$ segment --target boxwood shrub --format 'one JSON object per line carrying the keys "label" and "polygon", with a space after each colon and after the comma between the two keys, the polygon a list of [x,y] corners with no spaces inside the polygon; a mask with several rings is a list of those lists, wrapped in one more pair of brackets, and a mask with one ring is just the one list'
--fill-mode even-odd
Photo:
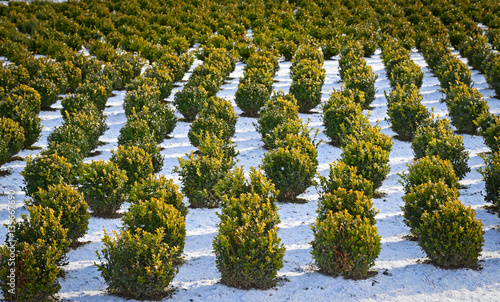
{"label": "boxwood shrub", "polygon": [[134,146],[119,146],[117,150],[111,150],[112,155],[110,159],[116,166],[121,169],[126,171],[127,180],[126,187],[130,188],[136,181],[140,181],[145,178],[154,171],[154,168],[151,157],[144,149],[138,146],[132,145]]}
{"label": "boxwood shrub", "polygon": [[[500,151],[497,151],[488,156],[483,155],[482,157],[486,165],[478,170],[482,175],[485,182],[485,189],[486,191],[485,200],[494,204],[498,207],[500,204]],[[499,213],[500,216],[500,210]]]}
{"label": "boxwood shrub", "polygon": [[250,194],[246,193],[236,197],[228,199],[219,216],[218,233],[213,242],[213,247],[216,258],[216,265],[221,274],[221,282],[228,286],[245,289],[254,288],[267,289],[275,285],[278,270],[282,267],[285,248],[277,234],[277,227],[279,220],[276,206],[268,200],[257,194]]}
{"label": "boxwood shrub", "polygon": [[371,66],[355,66],[345,71],[344,79],[343,79],[346,89],[357,89],[364,92],[364,103],[361,105],[365,108],[369,107],[371,103],[375,100],[375,92],[376,94],[375,82],[378,77],[378,75],[373,72]]}
{"label": "boxwood shrub", "polygon": [[23,146],[25,141],[24,133],[24,129],[16,122],[10,118],[0,117],[0,141],[4,144],[0,154],[0,164],[7,162],[11,157],[13,155],[19,152]]}
{"label": "boxwood shrub", "polygon": [[450,188],[443,180],[436,182],[431,182],[431,181],[411,187],[409,192],[403,196],[404,206],[402,207],[404,220],[405,224],[410,228],[412,233],[414,233],[416,229],[420,227],[422,215],[426,213],[432,214],[440,205],[457,200],[459,194],[457,188]]}
{"label": "boxwood shrub", "polygon": [[341,274],[346,278],[357,279],[366,278],[381,250],[381,238],[377,233],[377,229],[368,218],[363,218],[349,214],[348,210],[344,210],[339,212],[328,212],[325,219],[316,221],[312,226],[314,238],[311,243],[312,247],[312,253],[315,263],[321,272],[335,277]]}
{"label": "boxwood shrub", "polygon": [[278,93],[271,98],[261,109],[259,113],[260,118],[258,120],[258,124],[255,125],[256,129],[261,135],[262,138],[266,137],[271,134],[275,127],[283,123],[285,120],[290,119],[297,118],[299,109],[296,101],[294,97],[290,95],[288,97],[283,94]]}
{"label": "boxwood shrub", "polygon": [[59,292],[61,287],[57,279],[59,271],[56,261],[60,251],[58,246],[50,245],[42,239],[38,239],[35,244],[30,244],[23,242],[13,243],[14,247],[14,264],[16,285],[14,289],[14,293],[8,291],[12,289],[9,284],[11,279],[11,261],[12,245],[2,245],[0,248],[0,287],[6,300],[13,301],[47,301],[55,299],[54,295]]}
{"label": "boxwood shrub", "polygon": [[394,88],[399,85],[402,86],[411,85],[415,85],[419,90],[422,85],[423,81],[423,73],[420,67],[415,63],[411,59],[400,63],[394,66],[391,73],[389,77],[390,84],[392,88]]}
{"label": "boxwood shrub", "polygon": [[469,69],[466,64],[461,61],[457,58],[450,55],[442,60],[439,66],[436,71],[439,82],[440,81],[442,89],[445,90],[450,88],[461,83],[471,87],[472,83],[471,77],[471,73]]}
{"label": "boxwood shrub", "polygon": [[398,138],[404,141],[412,141],[418,127],[430,118],[430,114],[422,103],[422,96],[419,91],[419,89],[414,85],[412,84],[408,86],[397,86],[391,90],[389,95],[385,95],[388,102],[387,114],[391,125],[391,129],[398,135]]}
{"label": "boxwood shrub", "polygon": [[452,189],[459,189],[459,180],[450,161],[441,159],[439,156],[426,156],[424,157],[413,160],[411,164],[407,164],[408,171],[398,174],[400,178],[399,182],[403,185],[405,194],[408,194],[413,187],[429,182],[435,182],[443,181],[446,185]]}
{"label": "boxwood shrub", "polygon": [[157,87],[148,85],[143,85],[134,90],[128,91],[125,97],[123,105],[125,112],[126,116],[128,117],[133,114],[134,108],[136,113],[140,112],[144,107],[151,107],[156,103],[160,101],[160,91]]}
{"label": "boxwood shrub", "polygon": [[168,179],[162,174],[159,175],[151,174],[140,182],[136,182],[131,188],[128,197],[127,201],[131,203],[137,203],[142,200],[147,200],[154,198],[161,200],[175,207],[183,216],[187,215],[188,211],[187,207],[184,205],[183,200],[184,195],[179,191],[179,187],[170,179]]}
{"label": "boxwood shrub", "polygon": [[129,231],[122,231],[118,234],[114,232],[116,238],[112,238],[105,232],[103,240],[104,246],[100,252],[96,252],[98,258],[101,262],[95,265],[108,286],[107,291],[116,295],[137,299],[160,299],[167,296],[167,288],[179,269],[176,263],[177,248],[170,246],[162,241],[165,235],[163,229],[158,229],[153,233],[138,229],[134,235]]}
{"label": "boxwood shrub", "polygon": [[319,180],[316,186],[320,196],[330,193],[342,188],[348,190],[361,191],[366,197],[371,198],[373,194],[373,185],[371,181],[364,178],[357,173],[357,168],[353,166],[350,166],[341,161],[336,161],[332,164],[329,164],[329,173],[327,177],[320,175],[318,176]]}
{"label": "boxwood shrub", "polygon": [[200,143],[198,138],[203,132],[207,132],[215,134],[222,138],[227,140],[234,134],[237,120],[237,116],[230,101],[217,97],[213,97],[208,100],[192,124],[188,133],[188,138],[193,146],[198,147]]}
{"label": "boxwood shrub", "polygon": [[253,117],[257,117],[261,107],[268,101],[270,96],[269,89],[263,84],[256,82],[245,81],[240,83],[236,92],[235,97],[235,102],[240,109],[247,115]]}
{"label": "boxwood shrub", "polygon": [[463,179],[470,170],[470,168],[467,163],[469,158],[468,152],[465,149],[462,137],[453,133],[452,129],[447,119],[443,119],[434,121],[430,120],[424,123],[418,128],[411,145],[416,158],[420,158],[427,156],[437,155],[441,158],[450,161],[455,171],[456,175],[459,179]]}
{"label": "boxwood shrub", "polygon": [[58,216],[62,226],[68,230],[67,234],[67,238],[70,242],[74,242],[86,234],[90,218],[88,211],[88,205],[84,200],[83,195],[69,185],[62,183],[51,185],[46,189],[41,189],[32,195],[32,200],[26,203],[30,205],[41,206],[53,209],[56,216]]}
{"label": "boxwood shrub", "polygon": [[79,189],[83,194],[84,198],[88,205],[94,216],[101,217],[108,217],[114,215],[118,211],[125,200],[125,195],[127,179],[126,171],[120,169],[112,162],[108,161],[98,160],[83,165],[78,178]]}
{"label": "boxwood shrub", "polygon": [[500,116],[492,114],[489,112],[484,112],[477,120],[476,118],[475,122],[478,126],[478,130],[479,134],[484,138],[485,144],[493,151],[491,152],[496,152],[500,150]]}
{"label": "boxwood shrub", "polygon": [[318,204],[317,215],[317,221],[324,221],[330,212],[336,213],[347,210],[347,212],[355,217],[358,216],[362,218],[367,218],[374,226],[375,222],[375,216],[378,212],[373,208],[373,204],[371,198],[366,196],[363,192],[354,190],[348,190],[344,188],[340,188],[322,195],[319,200]]}
{"label": "boxwood shrub", "polygon": [[123,225],[123,230],[130,231],[132,235],[144,231],[154,234],[157,229],[163,229],[164,233],[162,241],[170,247],[175,248],[177,252],[176,256],[178,257],[183,253],[186,231],[185,220],[185,216],[172,205],[165,200],[152,198],[131,204],[129,210],[122,219]]}
{"label": "boxwood shrub", "polygon": [[456,127],[458,131],[465,133],[476,134],[477,132],[477,124],[476,120],[489,111],[489,105],[483,98],[481,93],[476,89],[468,86],[462,83],[451,87],[449,89],[445,90],[446,96],[443,100],[447,105],[452,124]]}
{"label": "boxwood shrub", "polygon": [[288,134],[293,134],[304,137],[312,142],[310,135],[311,129],[309,129],[308,124],[302,122],[302,119],[298,118],[290,118],[285,120],[280,124],[275,127],[268,135],[262,138],[265,148],[270,150],[277,148],[276,143],[281,140],[284,140]]}
{"label": "boxwood shrub", "polygon": [[385,150],[381,147],[367,140],[359,140],[353,137],[349,142],[342,147],[342,152],[341,157],[343,162],[348,165],[356,167],[359,175],[373,183],[373,189],[375,190],[381,186],[383,181],[386,177],[390,170],[389,159],[389,151]]}
{"label": "boxwood shrub", "polygon": [[484,242],[484,233],[481,221],[475,217],[475,212],[470,206],[466,208],[460,201],[456,200],[441,205],[432,213],[423,213],[420,227],[415,230],[420,239],[419,244],[432,262],[439,267],[448,268],[460,268],[464,267],[473,268],[477,268],[479,258]]}
{"label": "boxwood shrub", "polygon": [[198,113],[203,109],[203,105],[208,101],[209,97],[208,91],[204,88],[200,86],[195,86],[191,87],[185,87],[181,90],[177,92],[174,97],[174,103],[177,108],[187,122],[192,122],[195,118]]}

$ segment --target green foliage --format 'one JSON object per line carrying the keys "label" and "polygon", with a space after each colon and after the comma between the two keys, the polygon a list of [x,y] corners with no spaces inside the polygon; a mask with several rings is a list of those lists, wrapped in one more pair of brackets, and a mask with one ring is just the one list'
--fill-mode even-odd
{"label": "green foliage", "polygon": [[237,154],[231,140],[225,140],[220,138],[213,134],[205,133],[199,136],[200,143],[199,148],[201,155],[196,155],[192,152],[186,155],[188,159],[178,158],[179,166],[174,167],[174,172],[179,174],[182,184],[182,191],[189,200],[190,207],[197,208],[204,207],[211,208],[219,206],[221,202],[221,198],[215,193],[214,186],[222,179],[223,179],[235,164],[234,158]]}
{"label": "green foliage", "polygon": [[415,85],[419,90],[422,85],[423,81],[423,73],[420,67],[415,63],[411,59],[400,63],[394,66],[391,73],[389,77],[390,84],[392,88],[396,88],[398,86]]}
{"label": "green foliage", "polygon": [[355,66],[345,71],[344,79],[343,79],[346,89],[357,89],[364,92],[364,103],[361,105],[365,108],[369,107],[371,103],[375,100],[375,95],[376,91],[375,86],[375,82],[378,77],[378,75],[373,72],[371,67],[366,65],[367,66]]}
{"label": "green foliage", "polygon": [[162,243],[166,244],[170,247],[176,248],[177,252],[176,256],[180,256],[183,252],[186,232],[185,220],[185,216],[165,200],[153,198],[146,200],[141,200],[137,203],[132,204],[129,210],[122,219],[123,225],[123,230],[130,231],[132,235],[144,231],[154,234],[157,229],[163,229],[164,233]]}
{"label": "green foliage", "polygon": [[183,194],[179,191],[179,187],[170,179],[167,179],[163,174],[159,175],[151,174],[140,182],[136,182],[131,188],[127,200],[131,203],[137,203],[140,201],[148,200],[154,198],[161,200],[175,207],[183,216],[187,216],[188,210],[183,201]]}
{"label": "green foliage", "polygon": [[301,118],[289,118],[278,125],[266,136],[261,139],[264,143],[264,147],[269,150],[277,148],[276,143],[281,140],[284,140],[288,134],[294,134],[298,136],[302,136],[312,142],[309,135],[310,135],[311,129],[309,129],[308,124],[303,123]]}
{"label": "green foliage", "polygon": [[312,142],[300,135],[288,134],[284,141],[277,141],[277,148],[265,154],[260,167],[275,186],[279,192],[278,201],[296,202],[297,196],[305,192],[307,188],[313,184],[313,179],[318,165],[317,154],[317,150]]}
{"label": "green foliage", "polygon": [[422,103],[422,96],[419,91],[419,90],[415,85],[411,84],[410,86],[398,86],[392,89],[389,95],[385,95],[388,102],[387,114],[391,124],[391,129],[398,134],[398,138],[404,141],[412,141],[418,127],[423,124],[426,120],[430,118],[430,114]]}
{"label": "green foliage", "polygon": [[11,156],[19,152],[23,146],[25,141],[24,132],[24,128],[20,127],[18,123],[13,120],[9,118],[0,117],[0,142],[2,142],[3,148],[0,148],[0,165],[8,161]]}
{"label": "green foliage", "polygon": [[134,90],[128,90],[124,100],[123,106],[127,117],[131,116],[135,111],[137,113],[143,110],[144,107],[153,107],[156,102],[157,104],[160,100],[160,90],[156,87],[145,84],[140,86]]}
{"label": "green foliage", "polygon": [[79,189],[83,194],[86,201],[93,215],[99,217],[106,217],[114,214],[118,211],[125,200],[125,195],[127,179],[126,171],[120,169],[112,162],[108,161],[98,160],[83,165],[78,179]]}
{"label": "green foliage", "polygon": [[44,242],[60,250],[59,252],[55,257],[56,262],[59,266],[67,264],[65,255],[69,252],[69,247],[70,243],[67,238],[68,229],[63,226],[61,220],[62,213],[60,211],[57,216],[53,209],[40,205],[38,206],[32,206],[28,207],[29,215],[21,214],[23,221],[15,221],[14,219],[9,227],[9,231],[6,242],[7,243],[11,240],[17,242],[21,242],[31,244],[36,244],[40,239]]}
{"label": "green foliage", "polygon": [[48,144],[50,145],[58,143],[58,144],[65,143],[73,145],[76,149],[80,151],[84,157],[93,149],[93,147],[86,132],[79,125],[70,123],[65,123],[61,126],[56,127],[48,136],[47,139]]}
{"label": "green foliage", "polygon": [[130,187],[132,185],[137,181],[140,181],[145,178],[152,173],[154,169],[151,157],[145,150],[138,146],[119,146],[117,151],[111,150],[112,155],[110,160],[119,168],[126,171],[127,180],[126,187]]}
{"label": "green foliage", "polygon": [[[355,124],[359,121],[363,120],[362,108],[349,97],[338,91],[334,91],[327,102],[323,106],[323,113],[322,118],[325,129],[325,133],[331,140],[335,144],[339,143],[348,135],[352,133]],[[364,124],[368,124],[367,118]]]}
{"label": "green foliage", "polygon": [[346,210],[338,212],[329,212],[324,220],[318,220],[311,226],[314,234],[314,239],[311,243],[312,247],[312,254],[316,264],[323,273],[333,276],[341,274],[346,278],[358,279],[367,277],[370,269],[373,265],[381,250],[381,238],[377,233],[377,229],[368,218],[362,218],[359,216],[353,216]]}
{"label": "green foliage", "polygon": [[430,120],[422,125],[418,128],[411,145],[416,158],[420,158],[427,156],[437,155],[441,158],[450,161],[453,166],[456,175],[459,179],[463,179],[470,170],[467,163],[469,158],[468,152],[465,149],[462,137],[453,133],[452,129],[447,119],[443,119],[434,121]]}
{"label": "green foliage", "polygon": [[124,52],[118,55],[113,62],[114,67],[117,71],[119,75],[119,81],[120,82],[116,83],[115,89],[121,90],[125,88],[127,84],[128,84],[136,77],[140,75],[142,68],[145,63],[144,59],[131,53]]}
{"label": "green foliage", "polygon": [[174,103],[179,111],[184,117],[187,122],[192,122],[195,118],[198,113],[202,110],[204,105],[209,99],[208,91],[206,91],[203,87],[199,86],[195,86],[193,87],[185,87],[181,90],[177,92],[174,97]]}
{"label": "green foliage", "polygon": [[378,212],[373,208],[373,204],[371,198],[366,196],[363,192],[354,190],[348,190],[344,188],[340,188],[322,195],[319,199],[317,213],[318,213],[317,220],[322,221],[326,220],[330,212],[336,213],[337,212],[341,212],[345,210],[354,217],[358,216],[362,218],[362,219],[367,218],[373,226],[375,223],[375,216]]}
{"label": "green foliage", "polygon": [[485,167],[480,168],[479,171],[482,175],[485,182],[485,189],[486,191],[485,200],[494,204],[498,206],[500,205],[500,151],[497,151],[488,156],[481,156],[485,163]]}
{"label": "green foliage", "polygon": [[69,126],[75,126],[80,129],[85,133],[85,137],[59,138],[59,141],[64,141],[64,139],[68,139],[73,140],[78,139],[82,141],[85,141],[89,149],[84,151],[90,151],[95,148],[98,144],[99,138],[108,128],[106,121],[106,115],[101,111],[96,108],[94,104],[87,104],[79,111],[74,112],[63,117],[65,122],[62,127]]}
{"label": "green foliage", "polygon": [[487,64],[485,70],[485,77],[490,86],[494,89],[497,96],[500,96],[500,55],[495,55]]}
{"label": "green foliage", "polygon": [[446,90],[461,83],[462,83],[470,87],[472,86],[471,73],[469,69],[466,64],[462,62],[457,58],[452,56],[449,56],[441,61],[441,65],[437,68],[436,72],[442,88],[444,90]]}
{"label": "green foliage", "polygon": [[[44,242],[43,239],[39,239],[33,244],[29,244],[24,242],[12,243],[0,246],[0,287],[3,293],[4,298],[9,301],[49,301],[54,300],[54,295],[59,292],[61,287],[57,279],[59,271],[56,261],[60,251],[59,247]],[[14,252],[14,266],[10,265],[11,252]],[[13,274],[15,282],[14,288],[9,285]],[[14,292],[9,292],[12,288]],[[11,267],[14,271],[10,271]]]}
{"label": "green foliage", "polygon": [[426,156],[424,157],[413,160],[411,164],[407,164],[408,172],[399,174],[398,175],[402,178],[398,181],[403,185],[405,194],[408,194],[412,188],[425,183],[430,182],[436,183],[442,181],[449,187],[452,189],[459,189],[459,180],[450,161],[441,159],[439,156]]}
{"label": "green foliage", "polygon": [[476,89],[463,84],[458,84],[451,87],[445,91],[447,97],[443,100],[447,105],[452,124],[456,127],[458,131],[466,133],[475,134],[477,133],[477,124],[475,121],[484,114],[487,114],[489,107],[488,103],[483,98],[481,93]]}
{"label": "green foliage", "polygon": [[457,200],[440,205],[433,213],[425,213],[422,215],[421,224],[415,231],[420,238],[419,244],[432,262],[439,267],[448,268],[460,268],[464,267],[473,268],[478,268],[478,261],[484,242],[484,233],[481,221],[475,218],[475,212],[470,206],[466,208],[460,201]]}
{"label": "green foliage", "polygon": [[349,165],[341,161],[336,161],[328,166],[330,167],[328,177],[319,175],[319,182],[317,185],[317,189],[320,196],[330,193],[342,188],[348,190],[361,191],[366,197],[371,198],[373,194],[373,186],[372,182],[364,178],[357,173],[357,168]]}
{"label": "green foliage", "polygon": [[196,147],[200,146],[199,136],[206,132],[216,135],[225,140],[227,140],[234,134],[237,120],[237,116],[230,101],[216,97],[211,97],[204,105],[204,106],[192,124],[188,133],[188,137],[192,145]]}
{"label": "green foliage", "polygon": [[89,105],[88,104],[92,102],[89,96],[84,94],[78,94],[74,93],[76,94],[71,94],[63,98],[61,101],[62,108],[61,109],[61,115],[64,117],[68,115],[71,115],[81,110],[85,107]]}
{"label": "green foliage", "polygon": [[83,197],[82,194],[67,184],[60,183],[49,186],[47,189],[41,189],[32,195],[32,201],[28,202],[29,205],[41,206],[53,209],[55,211],[55,215],[60,216],[59,220],[64,228],[68,229],[67,237],[70,242],[76,241],[87,233],[90,216],[88,212],[88,206]]}
{"label": "green foliage", "polygon": [[170,69],[166,65],[155,62],[150,68],[146,69],[145,74],[146,77],[152,78],[156,80],[158,87],[160,91],[160,99],[165,99],[169,97],[173,88],[173,83],[174,79],[172,77],[174,76]]}
{"label": "green foliage", "polygon": [[224,199],[237,198],[246,193],[251,194],[258,194],[261,198],[269,200],[273,204],[276,202],[278,193],[275,189],[275,187],[273,183],[265,177],[261,170],[250,166],[250,171],[249,180],[245,178],[245,174],[243,170],[243,166],[236,167],[230,172],[214,186],[214,191],[219,197]]}
{"label": "green foliage", "polygon": [[46,190],[48,188],[52,185],[62,183],[70,184],[74,183],[75,172],[72,165],[68,162],[66,158],[59,156],[56,152],[55,154],[36,156],[37,157],[28,156],[26,159],[26,168],[20,173],[24,178],[23,182],[24,186],[23,189],[28,196],[32,196],[40,189]]}
{"label": "green foliage", "polygon": [[106,105],[108,97],[110,96],[111,90],[107,90],[105,84],[100,83],[87,80],[75,90],[75,94],[80,94],[88,97],[91,102],[95,105],[98,110],[103,111]]}
{"label": "green foliage", "polygon": [[403,207],[402,207],[405,224],[410,228],[412,233],[414,233],[416,229],[420,227],[422,215],[426,213],[432,214],[440,205],[457,200],[459,194],[457,188],[450,188],[444,181],[434,182],[429,181],[410,188],[409,192],[402,197],[405,203]]}
{"label": "green foliage", "polygon": [[142,119],[134,113],[127,119],[127,123],[120,129],[120,134],[118,138],[118,144],[125,147],[136,146],[144,150],[151,159],[153,166],[153,172],[155,173],[160,172],[163,166],[164,159],[160,152],[160,147],[156,143],[155,137],[146,120]]}
{"label": "green foliage", "polygon": [[247,115],[253,117],[257,117],[260,109],[268,100],[270,95],[268,88],[264,84],[253,82],[246,81],[239,84],[235,96],[235,102],[240,109]]}
{"label": "green foliage", "polygon": [[482,136],[484,140],[486,145],[493,151],[491,152],[496,152],[500,150],[500,116],[492,114],[489,112],[485,112],[477,119],[475,121],[479,128],[478,131],[481,136]]}
{"label": "green foliage", "polygon": [[213,247],[216,258],[216,265],[221,274],[221,282],[228,286],[246,289],[250,288],[267,289],[275,285],[278,270],[282,267],[285,248],[277,234],[277,227],[279,220],[276,206],[268,199],[255,193],[251,194],[246,193],[236,197],[227,199],[225,206],[219,215],[220,221],[218,225],[219,231],[213,242]]}
{"label": "green foliage", "polygon": [[375,190],[381,186],[383,181],[386,177],[390,170],[389,159],[389,151],[384,149],[380,146],[373,143],[367,140],[357,139],[352,136],[348,143],[343,146],[341,155],[342,161],[346,164],[357,168],[357,171],[359,175],[373,183],[373,189]]}
{"label": "green foliage", "polygon": [[41,151],[40,155],[44,156],[44,155],[48,156],[56,153],[60,156],[66,158],[68,163],[72,165],[74,169],[78,169],[82,162],[85,156],[78,147],[70,143],[66,142],[62,142],[52,141],[48,146],[48,148]]}
{"label": "green foliage", "polygon": [[98,269],[108,286],[108,292],[118,295],[138,299],[161,299],[167,295],[166,288],[173,279],[178,270],[176,263],[176,256],[178,252],[176,248],[162,242],[164,235],[163,229],[158,229],[154,234],[138,229],[134,235],[129,231],[123,231],[118,235],[114,232],[116,238],[110,238],[105,231],[103,242],[104,246],[100,253],[96,252],[101,263],[96,265]]}
{"label": "green foliage", "polygon": [[255,124],[256,129],[261,135],[262,138],[266,137],[271,134],[275,127],[281,124],[285,121],[289,119],[297,118],[299,109],[296,101],[293,96],[288,97],[288,98],[283,95],[277,94],[264,104],[259,113],[260,117],[256,126]]}

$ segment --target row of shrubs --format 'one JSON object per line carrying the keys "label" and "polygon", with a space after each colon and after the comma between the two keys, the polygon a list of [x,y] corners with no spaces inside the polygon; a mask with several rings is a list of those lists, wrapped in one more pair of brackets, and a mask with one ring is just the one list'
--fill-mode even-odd
{"label": "row of shrubs", "polygon": [[293,95],[296,100],[299,107],[299,112],[306,113],[321,103],[321,91],[325,78],[325,70],[322,66],[324,61],[321,51],[314,45],[302,44],[298,48],[294,55],[290,69],[290,74],[292,81],[290,88],[290,94]]}
{"label": "row of shrubs", "polygon": [[200,54],[205,59],[203,63],[195,68],[183,89],[175,94],[174,102],[179,112],[183,115],[185,120],[189,122],[193,121],[197,115],[202,109],[206,101],[211,97],[215,96],[220,89],[225,80],[234,69],[237,58],[237,53],[228,51],[223,48],[203,48]]}
{"label": "row of shrubs", "polygon": [[345,89],[350,91],[355,96],[354,98],[364,109],[368,108],[375,98],[376,91],[375,86],[375,82],[378,77],[373,71],[371,67],[367,65],[366,61],[363,57],[364,52],[363,49],[362,44],[355,40],[348,40],[341,50],[339,62],[339,70],[340,76],[344,84]]}
{"label": "row of shrubs", "polygon": [[235,96],[235,102],[240,109],[248,116],[253,117],[257,117],[260,109],[269,99],[272,92],[273,79],[279,67],[277,54],[270,49],[256,51],[245,60],[246,64],[243,76],[240,80]]}

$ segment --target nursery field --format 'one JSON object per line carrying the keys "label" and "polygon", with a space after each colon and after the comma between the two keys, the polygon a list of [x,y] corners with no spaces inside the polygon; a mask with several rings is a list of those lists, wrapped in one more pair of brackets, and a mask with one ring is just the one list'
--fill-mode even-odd
{"label": "nursery field", "polygon": [[[0,8],[0,85],[0,138],[9,140],[7,117],[16,115],[1,110],[19,111],[18,125],[29,125],[26,112],[9,105],[39,94],[39,133],[31,143],[25,141],[7,160],[0,154],[0,225],[0,241],[8,243],[14,216],[21,231],[15,235],[46,254],[49,243],[27,242],[37,235],[59,248],[66,244],[67,265],[22,254],[29,263],[52,263],[57,274],[40,281],[43,286],[59,288],[48,295],[26,294],[25,300],[54,298],[69,301],[286,301],[498,301],[500,290],[499,176],[500,108],[500,59],[498,53],[500,7],[481,3],[475,7],[463,1],[439,1],[434,6],[424,1],[412,1],[405,10],[405,1],[356,1],[358,8],[345,1],[335,2],[342,10],[321,1],[246,1],[215,3],[208,1],[185,1],[195,14],[204,7],[212,13],[201,15],[199,28],[189,14],[175,17],[159,7],[184,8],[165,1],[153,1],[158,7],[137,1],[121,6],[115,1],[82,1],[82,9],[97,12],[86,19],[77,15],[78,2],[66,1],[75,7],[52,9],[65,18],[51,24],[46,18],[50,11],[48,3],[38,15],[23,8],[15,12]],[[358,141],[362,152],[378,151],[358,166],[358,172],[378,165],[389,168],[379,175],[375,170],[352,179],[370,179],[369,191],[358,193],[367,203],[360,229],[373,228],[380,248],[363,273],[349,278],[350,265],[332,276],[320,262],[314,246],[319,243],[317,225],[335,216],[335,210],[321,212],[329,197],[342,194],[340,189],[326,188],[325,181],[333,178],[331,168],[339,162],[358,164],[346,155]],[[443,229],[452,243],[467,237],[463,250],[480,243],[479,254],[461,262],[458,255],[444,265],[439,257],[431,259],[423,248],[426,230],[410,227],[405,216],[405,199],[410,193],[405,179],[417,157],[436,155],[453,158],[458,152],[462,157],[449,165],[452,176],[442,176],[460,184],[446,186],[446,201],[471,210],[463,225],[448,222],[458,233]],[[270,215],[250,219],[246,226],[261,219],[270,237],[276,229],[275,242],[259,248],[270,253],[282,245],[283,255],[266,258],[250,270],[252,274],[266,266],[278,266],[266,284],[229,286],[233,280],[221,273],[224,254],[221,226],[231,225],[230,201],[243,203],[239,212],[254,206]],[[137,249],[121,256],[134,259],[111,277],[102,272],[113,252],[109,239],[126,232],[137,232],[133,219],[141,220],[145,230],[157,223],[179,243],[180,261],[169,257],[149,265],[174,268],[159,294],[146,295],[110,291],[110,282],[151,253],[159,255],[173,246],[137,240]],[[243,194],[236,195],[235,183],[225,183],[221,190],[231,197],[214,192],[213,185],[241,166],[248,184],[256,168],[262,170],[261,186],[273,182],[273,176],[295,164],[293,158],[285,159],[282,167],[271,170],[269,157],[279,149],[299,157],[313,167],[309,177],[291,172],[291,179],[274,181],[281,194],[253,192],[260,204],[245,205]],[[89,225],[71,243],[53,238],[75,229],[60,231],[64,219],[50,211],[39,225],[42,232],[28,228],[22,233],[22,218],[42,215],[29,207],[70,192],[82,192]],[[157,208],[146,208],[145,196],[156,189],[144,182],[153,174],[171,180],[177,197],[161,197]],[[263,139],[263,117],[285,115],[287,109],[295,112],[293,117],[281,120],[272,130],[273,141]],[[350,107],[355,116],[332,134],[328,112],[339,112]],[[139,285],[160,281],[146,274],[129,279],[130,289],[150,293]],[[416,155],[417,141],[426,139],[423,133],[434,126],[437,133],[423,154]],[[189,173],[189,162],[215,157],[209,169]],[[102,176],[90,168],[97,160],[121,167]],[[140,149],[129,154],[128,169],[120,166],[119,150]],[[60,158],[57,168],[36,164],[35,158]],[[405,93],[403,105],[418,100],[414,107],[395,107],[398,88]],[[7,273],[2,269],[0,286],[7,301]],[[479,225],[479,239],[459,232],[473,228]],[[49,196],[52,182],[69,188]],[[16,263],[17,285],[22,287],[23,270]],[[456,20],[437,5],[460,12]],[[335,208],[360,211],[346,201]],[[7,268],[8,252],[0,252],[0,263]],[[37,83],[36,78],[50,78],[53,86]],[[408,111],[406,120],[404,110],[417,110],[426,117],[418,121],[416,113]],[[445,214],[445,205],[426,210]],[[264,102],[251,112],[256,100],[263,94]],[[451,99],[455,96],[467,99],[467,106]],[[352,88],[356,76],[367,81]],[[198,127],[205,127],[205,134],[193,135]],[[116,190],[103,193],[93,188],[107,190],[103,183]],[[156,219],[154,210],[170,216]],[[26,78],[18,66],[27,66]],[[430,176],[422,182],[439,182]],[[81,125],[81,129],[70,128],[70,123]],[[294,121],[306,131],[293,128]],[[10,146],[1,143],[0,153]],[[226,231],[229,237],[240,229]],[[456,214],[457,223],[466,219]],[[45,21],[51,30],[42,30]],[[399,117],[394,108],[403,108]],[[368,220],[375,209],[374,221]]]}

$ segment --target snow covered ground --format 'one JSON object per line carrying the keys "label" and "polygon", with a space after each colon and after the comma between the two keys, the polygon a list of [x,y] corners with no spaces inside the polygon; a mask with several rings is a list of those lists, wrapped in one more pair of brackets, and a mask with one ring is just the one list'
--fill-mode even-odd
{"label": "snow covered ground", "polygon": [[[286,248],[284,267],[278,272],[284,281],[274,288],[267,290],[238,290],[219,283],[220,276],[215,265],[215,257],[212,251],[212,241],[217,232],[217,209],[191,209],[186,218],[187,233],[184,254],[185,261],[171,285],[176,290],[171,299],[175,301],[462,301],[499,301],[500,289],[500,248],[499,217],[484,210],[484,182],[475,168],[485,165],[478,154],[489,151],[480,136],[463,135],[466,150],[470,153],[469,166],[473,169],[461,182],[466,188],[460,190],[460,201],[476,209],[476,215],[484,224],[485,242],[480,262],[481,270],[444,270],[425,263],[425,255],[416,242],[404,238],[410,232],[403,222],[402,211],[402,187],[398,182],[399,174],[414,157],[409,143],[395,140],[390,157],[391,171],[380,189],[386,196],[372,201],[378,212],[376,225],[382,238],[382,251],[373,268],[379,273],[369,279],[356,281],[326,276],[315,271],[310,246],[313,236],[310,225],[315,221],[318,195],[313,186],[302,197],[309,201],[304,204],[279,204],[279,235]],[[105,294],[106,285],[93,264],[98,261],[95,251],[102,248],[103,230],[119,230],[121,219],[91,218],[88,233],[80,240],[92,242],[69,252],[69,265],[65,268],[67,277],[59,280],[62,287],[58,295],[66,301],[122,301],[126,300]],[[239,152],[238,162],[248,174],[251,166],[259,166],[265,152],[259,134],[254,129],[255,118],[239,117],[233,140]],[[122,107],[125,91],[114,91],[115,96],[111,97],[105,110],[109,129],[100,139],[107,144],[96,148],[102,153],[85,161],[110,158],[112,149],[116,149],[119,130],[127,121]],[[162,143],[165,164],[161,172],[180,185],[178,175],[171,173],[178,159],[195,148],[190,145],[187,135],[190,124],[180,121],[171,136]],[[378,90],[369,118],[372,125],[378,121],[383,132],[393,137],[394,133],[385,120],[387,107],[384,91],[391,90],[378,52],[366,61],[379,76],[376,85]],[[430,72],[421,54],[413,52],[412,57],[425,73],[422,89],[423,103],[441,117],[447,117],[446,105],[438,101],[443,97],[438,80]],[[318,138],[324,141],[318,146],[319,164],[318,172],[322,175],[328,174],[329,164],[340,158],[341,150],[328,144],[328,139],[323,132],[319,105],[314,114],[299,114],[303,121],[309,120],[309,126],[319,130]],[[25,166],[25,161],[17,160],[4,165],[13,173],[0,178],[0,192],[14,190],[18,208],[16,215],[27,212],[23,205],[22,178],[19,174]],[[325,61],[326,77],[322,98],[325,102],[333,89],[340,89],[340,78],[338,74],[338,57]],[[244,64],[238,63],[227,84],[223,85],[217,96],[232,100],[236,113],[242,113],[233,102],[239,79],[243,74]],[[474,85],[484,96],[495,114],[500,114],[500,100],[493,98],[494,92],[489,89],[483,75],[472,69]],[[63,121],[58,111],[41,112],[44,128],[42,137],[36,145],[45,148],[47,135]],[[291,83],[289,75],[290,62],[280,62],[280,68],[275,79],[275,89],[287,92]],[[0,197],[0,224],[8,223],[7,196]],[[39,152],[23,150],[19,155],[23,157]],[[4,240],[8,229],[1,227],[0,240]],[[176,87],[172,93],[171,101],[175,92],[183,87]],[[125,204],[121,211],[126,211],[129,204]],[[54,107],[60,107],[60,101]]]}

